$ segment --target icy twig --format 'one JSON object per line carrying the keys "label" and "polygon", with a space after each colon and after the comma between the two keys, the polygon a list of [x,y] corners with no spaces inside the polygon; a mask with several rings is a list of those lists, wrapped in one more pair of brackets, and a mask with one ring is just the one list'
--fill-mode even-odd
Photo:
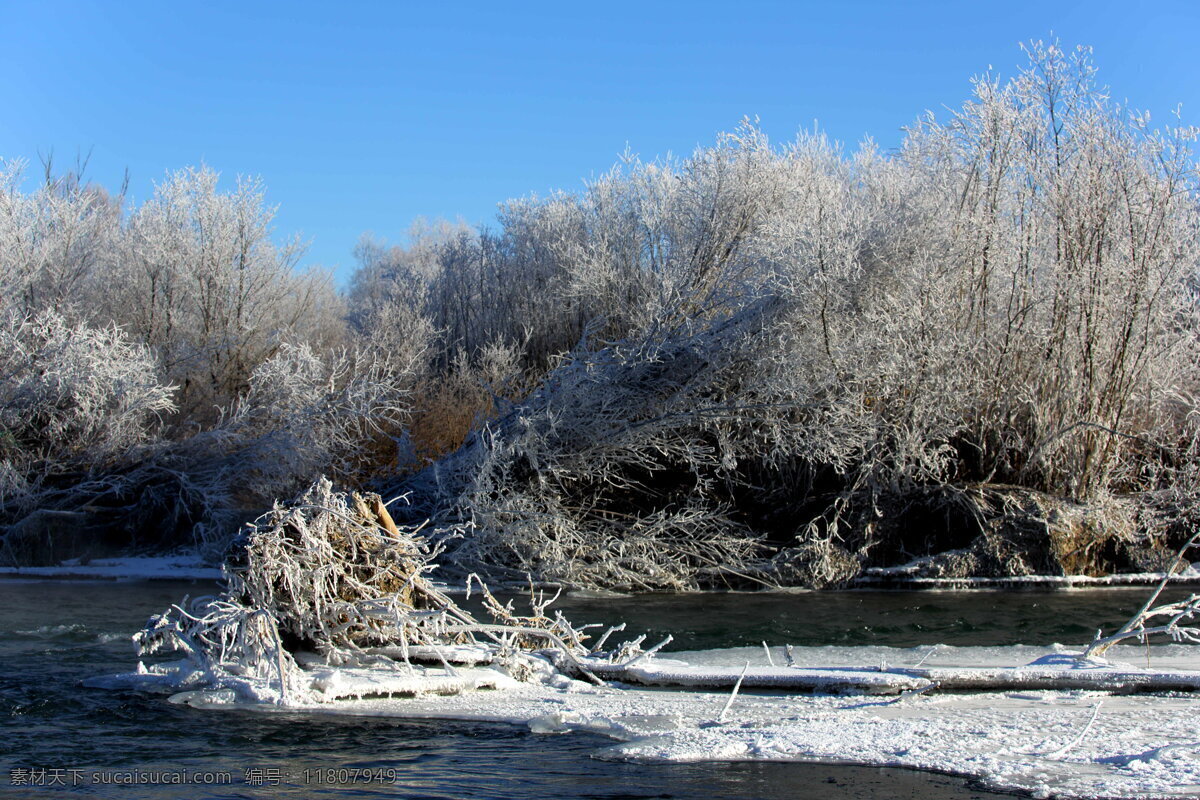
{"label": "icy twig", "polygon": [[[1103,638],[1099,631],[1080,658],[1084,660],[1098,657],[1119,641],[1131,638],[1139,638],[1146,642],[1150,634],[1167,634],[1177,641],[1200,642],[1200,628],[1180,626],[1181,621],[1193,618],[1200,609],[1200,595],[1194,594],[1183,601],[1156,607],[1154,605],[1174,574],[1184,562],[1186,554],[1200,539],[1199,529],[1179,550],[1154,590],[1139,610],[1116,633]],[[1166,624],[1147,628],[1145,624],[1148,620],[1164,616],[1169,618]]]}
{"label": "icy twig", "polygon": [[730,694],[717,718],[717,723],[723,723],[737,696],[745,676],[750,666],[748,660],[734,685]]}
{"label": "icy twig", "polygon": [[673,641],[673,635],[668,635],[667,637],[651,648],[635,656],[631,659],[625,662],[621,667],[628,667],[642,660],[652,656],[669,643]]}
{"label": "icy twig", "polygon": [[921,667],[937,650],[944,645],[939,644],[932,644],[922,656],[917,663],[912,666],[913,669]]}
{"label": "icy twig", "polygon": [[1088,734],[1096,721],[1099,712],[1103,704],[1103,701],[1099,701],[1093,706],[1091,715],[1083,730],[1072,740],[1063,746],[1052,752],[1043,754],[1046,758],[1056,759],[1060,758],[1080,743]]}
{"label": "icy twig", "polygon": [[592,646],[592,652],[600,652],[610,636],[614,633],[625,630],[626,623],[621,623],[618,625],[609,627],[601,636],[597,642]]}

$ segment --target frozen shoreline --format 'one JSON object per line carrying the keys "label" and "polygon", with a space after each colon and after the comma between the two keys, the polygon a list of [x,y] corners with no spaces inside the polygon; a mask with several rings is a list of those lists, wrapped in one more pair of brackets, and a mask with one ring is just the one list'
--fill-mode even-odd
{"label": "frozen shoreline", "polygon": [[[1104,576],[1021,576],[999,577],[943,578],[914,577],[900,574],[875,575],[867,574],[853,581],[848,588],[870,590],[917,590],[940,589],[959,590],[1030,589],[1148,587],[1157,585],[1163,578],[1162,573],[1130,573]],[[1200,573],[1188,573],[1170,576],[1167,583],[1172,586],[1200,586]]]}
{"label": "frozen shoreline", "polygon": [[[1162,573],[1130,573],[1101,576],[1070,575],[1066,576],[1040,575],[1002,577],[939,578],[914,576],[907,566],[869,569],[846,588],[868,590],[958,590],[1110,588],[1152,586],[1162,580]],[[0,566],[0,579],[127,580],[217,580],[221,578],[221,569],[206,563],[199,555],[185,553],[171,556],[133,556],[92,559],[83,564],[77,559],[69,559],[56,566],[18,567]],[[1200,586],[1200,569],[1192,568],[1169,578],[1171,586]],[[454,594],[463,593],[463,586],[438,584],[442,590]],[[579,596],[606,596],[610,593],[582,591]],[[613,592],[611,596],[628,596]]]}
{"label": "frozen shoreline", "polygon": [[[931,577],[920,574],[930,561],[927,556],[899,566],[867,568],[860,576],[851,582],[851,588],[875,589],[918,589],[941,588],[947,589],[1046,588],[1149,586],[1157,585],[1164,577],[1163,572],[1119,573],[1098,576],[1080,575],[1030,575],[995,577]],[[1184,562],[1184,569],[1168,578],[1169,585],[1191,586],[1200,584],[1200,569]]]}
{"label": "frozen shoreline", "polygon": [[[305,669],[324,698],[303,699],[286,707],[289,712],[502,722],[526,726],[536,735],[580,731],[609,735],[616,743],[596,753],[599,758],[654,762],[774,760],[903,767],[972,777],[993,790],[1028,792],[1036,797],[1139,798],[1195,796],[1200,793],[1200,723],[1195,714],[1197,695],[1178,693],[1126,695],[1076,689],[1001,692],[907,693],[898,696],[799,694],[744,689],[727,709],[729,691],[689,691],[621,686],[598,687],[546,672],[542,680],[518,682],[489,667],[430,668],[416,675],[405,668],[334,668],[311,664]],[[1067,661],[1064,647],[937,647],[910,648],[872,647],[805,647],[792,650],[798,668],[841,664],[924,665],[946,673]],[[1160,645],[1149,648],[1120,646],[1110,651],[1115,671],[1200,671],[1200,646]],[[671,653],[661,667],[672,670],[682,658],[697,673],[767,663],[761,647]],[[244,703],[229,687],[179,692],[171,700],[201,708],[280,709],[277,705]],[[197,687],[173,681],[170,668],[89,681],[96,687],[139,686],[164,692]],[[1149,655],[1151,670],[1139,666]]]}
{"label": "frozen shoreline", "polygon": [[185,554],[172,556],[138,556],[93,559],[81,564],[79,559],[66,560],[57,566],[25,567],[0,567],[0,579],[14,579],[111,580],[217,580],[221,578],[221,569],[205,563],[198,555]]}

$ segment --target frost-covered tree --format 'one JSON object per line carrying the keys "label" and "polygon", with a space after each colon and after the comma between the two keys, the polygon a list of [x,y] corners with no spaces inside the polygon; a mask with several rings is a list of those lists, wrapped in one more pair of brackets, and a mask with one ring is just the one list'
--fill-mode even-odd
{"label": "frost-covered tree", "polygon": [[324,473],[351,481],[397,461],[395,442],[381,433],[400,434],[397,402],[410,391],[417,354],[389,352],[388,369],[381,368],[383,348],[347,355],[344,307],[326,272],[296,270],[299,242],[276,245],[271,225],[274,215],[257,180],[239,180],[232,191],[221,190],[217,173],[205,167],[171,174],[148,202],[127,212],[122,202],[74,174],[56,178],[51,173],[31,191],[23,191],[21,164],[7,164],[0,184],[0,313],[5,314],[4,388],[0,395],[5,505],[0,511],[0,526],[18,526],[32,509],[98,516],[140,538],[139,526],[160,526],[165,544],[189,540],[189,529],[210,540],[233,531],[241,515],[256,513],[298,481],[310,481]]}
{"label": "frost-covered tree", "polygon": [[0,161],[0,306],[22,314],[29,314],[66,305],[85,307],[98,286],[97,277],[113,266],[113,256],[120,243],[123,197],[112,196],[100,187],[84,182],[78,172],[55,177],[48,162],[43,181],[29,194],[20,191],[26,170],[23,161]]}
{"label": "frost-covered tree", "polygon": [[46,178],[31,192],[22,192],[23,164],[6,162],[0,176],[0,281],[4,304],[25,315],[70,305],[75,315],[98,325],[119,324],[129,336],[153,349],[165,381],[178,385],[179,416],[188,426],[213,424],[220,410],[247,389],[249,374],[287,342],[334,349],[344,343],[344,309],[325,271],[299,272],[295,267],[303,248],[297,239],[278,246],[273,239],[273,209],[265,204],[261,181],[240,178],[232,191],[221,191],[218,173],[206,167],[171,173],[147,203],[126,213],[121,195],[114,197],[76,174],[54,177],[47,166]]}
{"label": "frost-covered tree", "polygon": [[151,352],[144,346],[131,341],[116,327],[98,329],[72,322],[57,312],[47,310],[28,317],[9,311],[0,316],[0,460],[4,464],[0,481],[0,506],[16,500],[20,506],[32,502],[38,488],[67,473],[93,477],[129,457],[131,451],[150,440],[163,415],[173,412],[172,388],[159,382]]}
{"label": "frost-covered tree", "polygon": [[341,306],[333,292],[328,274],[319,271],[302,273],[294,269],[303,247],[297,239],[278,247],[271,238],[274,210],[265,205],[260,181],[240,179],[232,193],[220,192],[217,172],[202,168],[178,171],[157,187],[154,197],[130,216],[119,287],[110,298],[111,313],[159,354],[167,377],[180,387],[179,402],[182,416],[190,423],[212,423],[216,413],[248,388],[251,373],[287,343],[336,344],[341,335]]}

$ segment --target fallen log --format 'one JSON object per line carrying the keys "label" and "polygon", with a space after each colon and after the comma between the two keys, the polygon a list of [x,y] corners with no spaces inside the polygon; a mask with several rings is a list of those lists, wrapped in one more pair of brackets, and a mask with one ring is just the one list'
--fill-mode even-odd
{"label": "fallen log", "polygon": [[877,666],[769,667],[702,666],[664,658],[633,664],[607,664],[584,658],[584,662],[593,674],[605,680],[636,685],[686,689],[729,689],[741,682],[742,688],[779,691],[841,694],[899,695],[912,692],[996,692],[1053,690],[1087,690],[1121,694],[1200,691],[1200,671],[1143,669],[1083,661],[1073,654],[1058,654],[1018,667],[881,667]]}

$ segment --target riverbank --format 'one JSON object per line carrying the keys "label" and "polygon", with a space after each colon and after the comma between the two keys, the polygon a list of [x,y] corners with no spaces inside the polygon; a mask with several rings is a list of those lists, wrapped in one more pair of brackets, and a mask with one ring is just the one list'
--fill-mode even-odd
{"label": "riverbank", "polygon": [[[1145,572],[1096,576],[1084,575],[1052,575],[937,577],[922,576],[909,566],[886,568],[869,568],[845,587],[849,589],[914,591],[927,589],[934,590],[1055,589],[1154,586],[1163,579],[1162,573]],[[65,560],[56,565],[22,567],[0,566],[0,579],[125,580],[218,580],[222,570],[192,552],[167,556],[132,556],[83,560],[78,558]],[[1186,569],[1168,579],[1171,586],[1200,586],[1200,570],[1190,564]]]}

